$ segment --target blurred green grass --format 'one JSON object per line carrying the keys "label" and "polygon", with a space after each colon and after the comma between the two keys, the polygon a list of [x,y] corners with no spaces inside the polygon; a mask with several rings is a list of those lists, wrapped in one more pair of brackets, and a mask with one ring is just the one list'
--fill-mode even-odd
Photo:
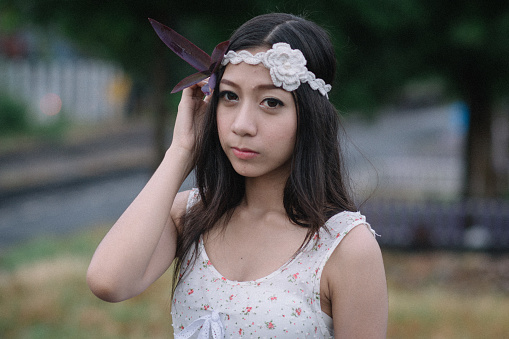
{"label": "blurred green grass", "polygon": [[161,338],[171,338],[170,297],[170,275],[166,274],[141,295],[125,302],[114,304],[104,302],[96,298],[88,289],[85,279],[86,271],[93,252],[108,229],[104,225],[78,234],[60,237],[44,237],[12,248],[0,256],[0,338]]}
{"label": "blurred green grass", "polygon": [[[125,302],[114,304],[106,303],[93,296],[86,285],[85,276],[87,267],[94,250],[110,225],[102,225],[80,233],[66,236],[44,237],[13,247],[0,255],[0,338],[172,338],[172,331],[170,313],[170,287],[171,275],[167,273],[145,292],[139,296]],[[408,253],[383,250],[389,289],[390,306],[388,338],[508,338],[509,293],[505,288],[507,281],[504,268],[509,261],[509,256],[492,257],[481,253]]]}

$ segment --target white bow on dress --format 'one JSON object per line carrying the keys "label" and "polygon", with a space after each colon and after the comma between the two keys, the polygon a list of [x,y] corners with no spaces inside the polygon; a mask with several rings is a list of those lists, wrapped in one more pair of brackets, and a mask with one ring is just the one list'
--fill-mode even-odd
{"label": "white bow on dress", "polygon": [[195,320],[175,336],[175,339],[187,339],[194,335],[198,331],[199,331],[197,339],[210,339],[210,333],[213,339],[224,339],[224,327],[222,323],[218,311],[213,311],[212,313]]}

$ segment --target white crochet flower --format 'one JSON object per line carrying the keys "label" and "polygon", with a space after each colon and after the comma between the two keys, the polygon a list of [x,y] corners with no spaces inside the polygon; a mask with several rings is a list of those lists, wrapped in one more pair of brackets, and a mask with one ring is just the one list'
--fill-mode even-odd
{"label": "white crochet flower", "polygon": [[307,62],[301,51],[297,49],[291,49],[290,45],[286,43],[277,43],[272,46],[272,48],[265,53],[263,61],[264,65],[269,69],[272,80],[275,86],[280,87],[288,91],[296,90],[300,86],[301,81],[305,79],[308,71],[306,67]]}
{"label": "white crochet flower", "polygon": [[325,83],[323,79],[316,78],[315,74],[309,71],[306,66],[307,62],[301,51],[297,49],[291,49],[290,45],[286,43],[276,43],[266,52],[259,52],[254,55],[248,51],[244,50],[237,52],[231,50],[225,54],[221,64],[225,67],[228,63],[237,64],[244,62],[251,65],[257,65],[261,62],[269,71],[274,85],[288,91],[294,91],[303,83],[307,82],[313,90],[318,90],[324,96],[328,98],[328,93],[331,89],[331,85]]}

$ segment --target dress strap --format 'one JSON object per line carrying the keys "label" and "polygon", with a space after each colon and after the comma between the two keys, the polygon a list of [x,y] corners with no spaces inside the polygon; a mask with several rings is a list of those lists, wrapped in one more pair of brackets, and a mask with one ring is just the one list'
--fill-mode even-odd
{"label": "dress strap", "polygon": [[186,206],[186,212],[189,211],[190,208],[199,201],[200,198],[199,191],[197,188],[192,188],[189,194],[189,195]]}
{"label": "dress strap", "polygon": [[213,339],[220,339],[224,338],[225,334],[224,326],[221,321],[218,311],[213,311],[213,312],[197,319],[190,324],[183,330],[175,336],[175,339],[186,339],[191,337],[199,330],[197,339],[210,339],[210,332]]}

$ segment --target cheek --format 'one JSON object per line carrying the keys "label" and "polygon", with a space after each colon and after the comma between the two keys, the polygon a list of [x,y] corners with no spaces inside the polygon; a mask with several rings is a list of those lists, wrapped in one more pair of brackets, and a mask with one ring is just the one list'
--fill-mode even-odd
{"label": "cheek", "polygon": [[226,132],[228,131],[228,125],[226,121],[225,120],[224,116],[220,115],[218,111],[216,122],[218,133],[219,138],[221,142],[221,144],[223,140]]}
{"label": "cheek", "polygon": [[273,127],[277,127],[272,130],[272,140],[274,145],[279,145],[281,150],[286,153],[293,153],[294,148],[296,139],[296,125],[274,124]]}

